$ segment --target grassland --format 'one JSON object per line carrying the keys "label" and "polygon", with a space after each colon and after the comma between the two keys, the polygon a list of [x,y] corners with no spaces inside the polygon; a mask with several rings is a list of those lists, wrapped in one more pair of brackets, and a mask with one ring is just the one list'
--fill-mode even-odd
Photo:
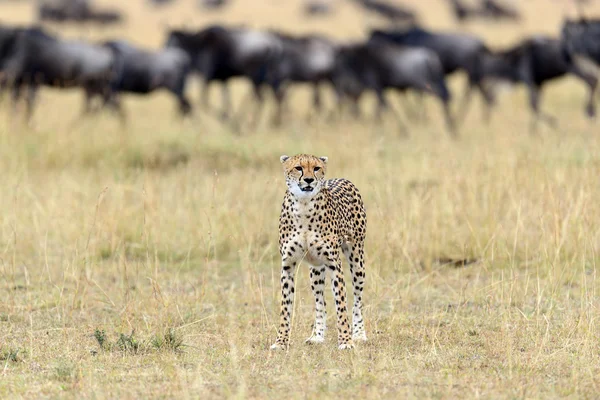
{"label": "grassland", "polygon": [[[598,124],[583,119],[584,86],[569,78],[548,86],[543,107],[560,117],[560,131],[542,129],[537,136],[529,135],[525,92],[521,88],[504,94],[490,126],[483,124],[478,103],[467,118],[458,141],[452,141],[444,131],[436,103],[427,101],[429,123],[412,123],[408,138],[401,135],[392,117],[380,126],[346,120],[333,126],[317,118],[311,125],[303,120],[310,93],[303,87],[293,91],[292,119],[278,131],[263,124],[258,131],[236,136],[210,115],[202,114],[192,121],[178,122],[172,100],[163,94],[125,100],[132,121],[126,131],[107,113],[72,126],[80,106],[80,93],[43,90],[32,129],[19,124],[2,104],[0,119],[0,398],[448,398],[597,398],[600,389],[599,268],[600,254],[600,141]],[[370,341],[351,352],[338,352],[332,330],[322,347],[304,345],[310,332],[314,309],[306,269],[300,269],[291,347],[288,353],[271,353],[268,348],[275,338],[279,298],[277,224],[280,202],[285,189],[278,157],[299,152],[330,156],[329,175],[351,178],[361,190],[369,213],[365,324]],[[193,13],[189,1],[160,13],[146,10],[139,1],[128,4],[129,24],[118,29],[62,29],[64,37],[126,37],[148,46],[160,46],[165,25],[199,26],[210,21],[248,22],[251,26],[322,32],[337,38],[357,37],[376,20],[363,18],[348,4],[332,20],[308,22],[298,16],[299,2],[237,1],[226,15]],[[565,8],[559,2],[532,0],[522,5],[528,19],[522,26],[471,24],[465,29],[482,35],[493,45],[505,45],[531,32],[556,33]],[[428,25],[456,29],[440,1],[414,1]],[[30,4],[7,3],[0,7],[4,20],[27,23],[31,17]],[[443,258],[479,260],[463,268],[439,263]],[[234,87],[238,104],[248,87],[240,82]],[[451,84],[456,93],[464,82],[458,77]],[[196,86],[189,93],[197,100]]]}

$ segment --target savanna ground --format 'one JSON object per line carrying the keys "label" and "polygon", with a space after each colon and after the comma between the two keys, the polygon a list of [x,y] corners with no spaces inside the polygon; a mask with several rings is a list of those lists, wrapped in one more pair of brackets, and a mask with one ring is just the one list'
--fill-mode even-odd
{"label": "savanna ground", "polygon": [[[263,128],[237,136],[206,113],[192,121],[178,122],[172,100],[164,94],[125,100],[132,121],[124,132],[112,116],[105,114],[71,126],[80,109],[81,93],[43,90],[32,130],[10,120],[5,103],[0,112],[0,398],[64,397],[71,398],[319,398],[324,397],[383,398],[596,398],[600,390],[599,269],[600,254],[600,143],[598,124],[583,119],[584,87],[570,77],[548,87],[543,106],[560,117],[560,131],[542,129],[536,137],[529,134],[525,91],[519,89],[503,94],[490,126],[483,124],[478,100],[461,129],[461,139],[453,142],[444,131],[437,104],[427,100],[429,123],[412,124],[408,138],[400,136],[393,117],[381,125],[345,121],[333,126],[318,118],[310,125],[303,120],[310,94],[304,87],[293,91],[292,118],[282,129]],[[366,324],[369,341],[350,352],[337,351],[333,308],[329,310],[329,339],[320,347],[305,346],[314,316],[307,268],[300,269],[290,352],[274,353],[268,350],[276,335],[279,296],[278,213],[285,188],[278,156],[299,152],[330,156],[329,175],[353,179],[362,192],[368,211]],[[61,28],[62,36],[87,38],[126,37],[148,46],[161,46],[166,25],[200,26],[210,21],[247,22],[250,26],[321,32],[336,38],[360,37],[366,27],[378,21],[361,17],[351,5],[344,4],[334,18],[309,23],[298,15],[299,2],[237,1],[224,15],[196,12],[189,0],[160,12],[144,9],[142,1],[121,2],[130,20],[125,26],[112,29]],[[484,37],[493,45],[505,45],[533,32],[557,33],[566,6],[560,2],[534,0],[523,3],[527,19],[521,26],[472,23],[465,28]],[[440,0],[414,1],[429,26],[457,29]],[[0,10],[5,21],[26,22],[31,18],[31,4],[8,2]],[[440,264],[443,258],[479,260],[464,267]],[[239,82],[234,90],[239,103],[249,86]],[[465,81],[457,77],[451,83],[456,94]],[[197,102],[196,85],[189,92]]]}

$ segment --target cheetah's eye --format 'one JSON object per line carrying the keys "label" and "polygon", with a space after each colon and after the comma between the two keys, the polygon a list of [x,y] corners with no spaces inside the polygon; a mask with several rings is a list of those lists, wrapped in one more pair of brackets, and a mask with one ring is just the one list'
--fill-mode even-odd
{"label": "cheetah's eye", "polygon": [[304,169],[300,166],[298,166],[294,168],[297,169],[295,170],[301,171]]}
{"label": "cheetah's eye", "polygon": [[319,167],[314,167],[314,172],[318,172],[321,168]]}

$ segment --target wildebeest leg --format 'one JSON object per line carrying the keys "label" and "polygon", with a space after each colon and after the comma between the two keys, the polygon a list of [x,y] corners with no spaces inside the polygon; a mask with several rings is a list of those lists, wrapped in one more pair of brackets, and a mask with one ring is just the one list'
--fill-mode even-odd
{"label": "wildebeest leg", "polygon": [[483,81],[480,81],[476,84],[482,96],[483,100],[483,119],[486,124],[489,124],[491,120],[491,111],[494,101],[493,96],[484,85]]}
{"label": "wildebeest leg", "polygon": [[277,82],[272,86],[277,104],[277,110],[275,114],[272,122],[274,126],[279,127],[282,125],[283,119],[283,115],[285,103],[285,89],[283,83]]}
{"label": "wildebeest leg", "polygon": [[12,126],[15,122],[14,116],[18,115],[18,111],[19,101],[21,97],[21,93],[22,87],[20,84],[15,82],[12,86],[11,95],[11,112],[7,114],[9,118],[9,122]]}
{"label": "wildebeest leg", "polygon": [[92,103],[94,99],[94,95],[93,94],[90,90],[86,89],[84,95],[84,104],[82,110],[82,116],[84,116],[90,114],[92,110]]}
{"label": "wildebeest leg", "polygon": [[459,135],[457,135],[455,123],[453,118],[451,114],[450,106],[450,102],[449,100],[445,100],[441,99],[442,103],[444,115],[446,126],[450,134],[453,138],[455,138]]}
{"label": "wildebeest leg", "polygon": [[[207,78],[205,78],[201,89],[201,96],[200,94],[202,107],[206,109],[209,109],[210,105],[209,104],[209,92],[210,80]],[[225,85],[225,82],[222,83]]]}
{"label": "wildebeest leg", "polygon": [[19,99],[20,101],[22,86],[19,84],[14,84],[12,90],[12,115],[16,115]]}
{"label": "wildebeest leg", "polygon": [[186,77],[184,76],[179,79],[179,80],[176,86],[172,92],[176,97],[179,103],[179,111],[182,116],[186,116],[190,114],[192,110],[191,104],[185,95]]}
{"label": "wildebeest leg", "polygon": [[427,106],[424,100],[424,97],[422,93],[418,93],[417,102],[417,106],[419,114],[418,113],[418,118],[422,121],[423,121],[427,120],[428,116],[427,110]]}
{"label": "wildebeest leg", "polygon": [[[252,88],[242,100],[237,112],[230,120],[231,126],[233,130],[239,132],[241,128],[241,125],[247,114],[248,108],[254,108],[251,111],[252,116],[247,126],[251,129],[255,128],[260,120],[260,117],[262,113],[262,107],[264,103],[264,99],[260,82],[252,79]],[[257,101],[254,104],[251,100],[252,94]]]}
{"label": "wildebeest leg", "polygon": [[318,81],[313,84],[313,99],[312,110],[308,112],[306,119],[307,121],[311,121],[313,113],[318,113],[321,111],[322,105],[321,95],[320,90],[319,83]]}
{"label": "wildebeest leg", "polygon": [[92,84],[84,85],[83,90],[83,94],[84,96],[82,109],[80,114],[73,119],[68,125],[68,130],[72,130],[79,125],[79,124],[83,119],[94,111],[98,111],[93,109],[92,105],[94,100],[98,93],[94,88]]}
{"label": "wildebeest leg", "polygon": [[587,73],[582,69],[576,65],[570,67],[570,72],[584,81],[588,85],[589,89],[588,101],[586,105],[586,113],[589,118],[595,117],[596,113],[595,101],[594,96],[598,83],[598,79],[594,75]]}
{"label": "wildebeest leg", "polygon": [[443,107],[444,116],[447,130],[453,138],[457,137],[455,122],[451,112],[450,105],[451,99],[452,97],[445,80],[443,77],[438,77],[440,78],[430,84],[428,83],[420,87],[421,93],[425,92],[430,93],[439,99]]}
{"label": "wildebeest leg", "polygon": [[4,94],[8,88],[8,79],[3,77],[0,81],[0,101],[2,101],[4,97]]}
{"label": "wildebeest leg", "polygon": [[384,111],[391,109],[399,125],[403,135],[406,135],[407,129],[406,125],[404,123],[401,119],[397,112],[390,107],[385,96],[384,90],[381,88],[376,88],[376,93],[378,100],[378,105],[376,111],[376,120],[378,123],[382,123],[382,115]]}
{"label": "wildebeest leg", "polygon": [[378,101],[377,107],[375,113],[375,121],[378,123],[382,123],[382,118],[384,111],[387,111],[388,107],[387,99],[385,98],[385,94],[383,90],[380,88],[378,88],[374,90],[376,90],[376,94]]}
{"label": "wildebeest leg", "polygon": [[110,93],[105,99],[105,104],[109,106],[112,110],[114,112],[118,115],[120,122],[122,128],[125,128],[127,124],[127,116],[121,104],[119,96],[115,93]]}
{"label": "wildebeest leg", "polygon": [[263,111],[265,101],[264,97],[263,88],[260,83],[256,82],[253,85],[253,92],[256,100],[250,123],[250,126],[254,129],[256,128],[261,118]]}
{"label": "wildebeest leg", "polygon": [[37,85],[36,85],[30,84],[32,85],[28,85],[27,89],[26,104],[25,115],[25,119],[29,126],[30,124],[31,126],[31,118],[33,114],[33,108],[35,103],[37,91]]}
{"label": "wildebeest leg", "polygon": [[84,87],[84,104],[82,110],[81,116],[84,116],[90,114],[93,110],[93,109],[92,105],[95,98],[98,93],[97,92],[93,87],[88,85]]}
{"label": "wildebeest leg", "polygon": [[333,89],[334,89],[336,100],[336,105],[329,113],[327,117],[327,122],[332,123],[340,118],[343,112],[344,104],[344,93],[338,87],[334,85]]}
{"label": "wildebeest leg", "polygon": [[220,117],[222,121],[226,121],[230,118],[231,102],[230,90],[226,82],[223,82],[221,89],[222,95],[222,107],[223,107],[221,112]]}
{"label": "wildebeest leg", "polygon": [[542,113],[539,108],[540,94],[541,88],[534,84],[529,84],[530,106],[534,114],[530,127],[530,133],[536,133],[537,129],[538,121],[543,120],[552,128],[556,128],[556,122],[555,118],[549,115]]}
{"label": "wildebeest leg", "polygon": [[192,109],[191,104],[184,94],[182,93],[177,93],[176,95],[179,102],[179,109],[182,116],[188,116],[191,112]]}
{"label": "wildebeest leg", "polygon": [[361,119],[362,117],[362,113],[359,105],[360,95],[358,96],[353,96],[350,98],[352,110],[352,115],[354,119]]}
{"label": "wildebeest leg", "polygon": [[470,105],[473,91],[475,84],[470,80],[468,80],[464,95],[459,108],[460,109],[459,120],[462,122],[465,118],[468,112],[468,109]]}

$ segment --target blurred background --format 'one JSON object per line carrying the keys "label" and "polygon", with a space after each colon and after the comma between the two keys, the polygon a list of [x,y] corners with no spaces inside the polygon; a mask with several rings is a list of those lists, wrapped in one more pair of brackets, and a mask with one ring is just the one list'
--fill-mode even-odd
{"label": "blurred background", "polygon": [[[546,35],[558,39],[564,19],[583,15],[594,16],[600,8],[595,1],[565,0],[431,0],[427,1],[359,0],[264,1],[208,0],[156,0],[123,2],[106,0],[5,0],[0,5],[4,24],[41,24],[48,32],[61,38],[82,39],[94,42],[109,40],[126,40],[143,49],[157,51],[165,45],[170,30],[178,29],[196,32],[215,23],[224,27],[241,27],[261,31],[272,30],[301,36],[311,34],[321,35],[336,42],[366,41],[372,29],[400,30],[417,25],[434,32],[451,33],[463,33],[481,40],[491,51],[505,50],[537,35]],[[301,110],[310,105],[310,92],[306,92],[303,84],[293,91],[306,100],[295,102],[295,108]],[[460,73],[451,75],[450,83],[454,99],[462,95],[463,87],[455,82],[465,77]],[[242,103],[240,85],[234,85],[233,109]],[[194,87],[188,91],[194,104],[198,104],[198,90]],[[199,74],[192,74],[191,85],[197,85]],[[235,81],[249,83],[243,78]]]}

